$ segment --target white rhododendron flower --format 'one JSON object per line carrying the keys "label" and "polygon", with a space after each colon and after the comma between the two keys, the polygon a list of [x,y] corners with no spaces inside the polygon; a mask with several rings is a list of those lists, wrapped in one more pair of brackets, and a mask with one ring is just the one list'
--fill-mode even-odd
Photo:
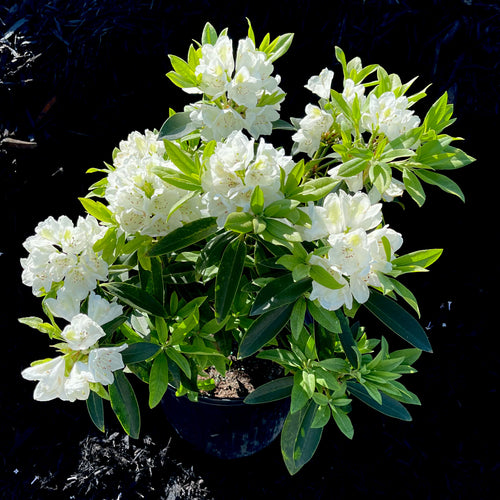
{"label": "white rhododendron flower", "polygon": [[371,202],[374,203],[378,202],[381,199],[388,202],[393,201],[393,199],[400,196],[404,194],[405,188],[404,183],[394,178],[393,177],[388,187],[381,196],[378,190],[374,185],[371,189],[368,194]]}
{"label": "white rhododendron flower", "polygon": [[395,139],[410,130],[417,127],[420,123],[419,117],[413,114],[413,111],[408,110],[409,104],[408,99],[404,96],[396,97],[394,92],[389,91],[384,93],[379,97],[373,94],[369,95],[363,107],[361,119],[361,123],[365,131],[372,133],[376,131],[384,133],[390,141]]}
{"label": "white rhododendron flower", "polygon": [[22,377],[27,380],[34,381],[39,381],[34,391],[34,399],[38,401],[47,401],[59,398],[63,400],[67,400],[65,389],[65,360],[63,356],[62,356],[40,363],[36,364],[25,369],[21,373]]}
{"label": "white rhododendron flower", "polygon": [[[68,344],[68,347],[73,350],[84,350],[89,348],[105,335],[105,331],[100,327],[121,315],[123,311],[123,307],[115,302],[109,302],[101,296],[91,293],[87,305],[87,314],[79,312],[80,308],[78,305],[78,312],[69,319],[70,324],[65,327],[61,334]],[[68,318],[69,314],[74,311],[75,304],[68,301],[68,309],[63,309],[65,304],[47,300],[49,309],[57,315],[63,317]]]}
{"label": "white rhododendron flower", "polygon": [[350,105],[352,104],[357,95],[360,106],[364,104],[366,98],[364,95],[365,87],[361,84],[356,85],[352,79],[345,79],[344,82],[344,88],[342,94],[345,101]]}
{"label": "white rhododendron flower", "polygon": [[71,321],[71,323],[64,328],[61,335],[72,350],[84,350],[89,348],[97,342],[100,338],[105,336],[104,330],[93,320],[85,314],[79,312]]}
{"label": "white rhododendron flower", "polygon": [[327,99],[330,97],[330,93],[332,80],[334,75],[333,71],[324,68],[319,75],[311,77],[305,87],[312,92],[322,98]]}
{"label": "white rhododendron flower", "polygon": [[77,361],[73,366],[69,375],[66,379],[64,384],[65,392],[68,401],[73,402],[77,400],[84,400],[88,399],[90,391],[89,382],[94,382],[92,375],[89,370],[87,364],[80,361]]}
{"label": "white rhododendron flower", "polygon": [[222,228],[229,213],[239,211],[249,212],[251,195],[255,187],[259,186],[264,193],[265,205],[284,197],[280,190],[280,173],[282,169],[287,175],[293,166],[293,161],[281,150],[277,150],[271,145],[269,145],[262,138],[254,155],[254,140],[246,137],[242,132],[238,131],[231,134],[225,143],[219,143],[210,159],[208,168],[203,174],[201,180],[204,193],[202,197],[205,207],[206,214],[217,217],[217,224]]}
{"label": "white rhododendron flower", "polygon": [[195,108],[191,113],[191,119],[196,126],[201,129],[201,135],[207,141],[213,140],[220,141],[228,137],[234,131],[242,130],[246,123],[244,118],[237,111],[230,107],[220,108],[216,106],[201,103],[198,107],[191,105]]}
{"label": "white rhododendron flower", "polygon": [[173,230],[199,217],[200,212],[195,198],[189,200],[179,209],[170,213],[176,203],[184,196],[186,192],[167,183],[154,173],[154,169],[159,167],[179,172],[172,162],[164,159],[165,152],[163,142],[152,138],[150,131],[146,131],[144,135],[135,132],[129,135],[128,140],[120,142],[120,150],[115,159],[117,168],[108,174],[108,181],[105,193],[105,197],[109,204],[109,208],[113,213],[122,230],[128,234],[133,234],[137,233],[153,237],[166,235]]}
{"label": "white rhododendron flower", "polygon": [[[353,299],[361,304],[367,301],[370,295],[369,286],[381,287],[380,280],[377,273],[389,273],[392,268],[391,260],[395,257],[395,253],[400,247],[403,241],[400,234],[385,226],[385,227],[368,232],[363,229],[357,229],[343,233],[330,235],[328,241],[331,247],[326,257],[312,256],[309,263],[322,265],[344,287],[337,289],[330,289],[313,280],[311,300],[317,299],[322,307],[329,310],[336,310],[344,305],[350,309],[353,304]],[[387,256],[383,241],[384,236],[390,246],[390,255]]]}
{"label": "white rhododendron flower", "polygon": [[113,165],[116,168],[131,166],[135,166],[140,163],[145,159],[149,159],[153,158],[156,162],[161,162],[166,152],[163,141],[158,140],[158,135],[156,132],[146,129],[144,133],[134,131],[129,134],[126,139],[119,142],[118,150],[114,156]]}
{"label": "white rhododendron flower", "polygon": [[88,369],[92,376],[92,381],[100,383],[104,385],[108,385],[113,383],[114,377],[112,372],[124,368],[122,356],[120,353],[128,347],[126,343],[116,347],[97,348],[90,351],[88,359]]}
{"label": "white rhododendron flower", "polygon": [[374,228],[382,222],[381,204],[376,204],[372,205],[367,194],[358,192],[351,196],[340,189],[340,192],[328,194],[323,201],[323,206],[311,205],[306,212],[311,218],[312,223],[311,227],[301,233],[305,240],[311,241],[350,231],[357,229],[363,229],[366,231]]}
{"label": "white rhododendron flower", "polygon": [[218,38],[215,45],[209,44],[204,44],[201,48],[202,57],[195,71],[196,76],[201,76],[200,89],[207,95],[213,98],[217,98],[225,92],[226,85],[231,76],[234,69],[234,65],[232,41],[225,35]]}
{"label": "white rhododendron flower", "polygon": [[100,225],[94,217],[89,215],[85,218],[79,217],[75,226],[67,216],[62,216],[56,220],[51,216],[35,227],[35,235],[29,237],[23,245],[29,253],[29,257],[21,259],[21,264],[23,268],[22,279],[24,284],[32,287],[33,293],[37,296],[41,296],[49,292],[53,283],[64,282],[64,290],[70,295],[79,299],[85,298],[91,290],[95,288],[97,281],[107,279],[108,264],[96,254],[93,249],[94,243],[103,236],[106,228]]}
{"label": "white rhododendron flower", "polygon": [[347,177],[340,176],[338,173],[342,165],[337,165],[339,166],[334,167],[327,172],[333,179],[341,181],[345,181],[350,192],[354,193],[362,190],[364,185],[363,178],[363,171],[353,176]]}
{"label": "white rhododendron flower", "polygon": [[292,140],[297,144],[296,152],[303,152],[312,157],[318,148],[319,148],[322,136],[324,133],[328,132],[333,123],[333,117],[328,113],[317,106],[310,104],[306,105],[306,116],[299,121],[299,130],[292,136]]}

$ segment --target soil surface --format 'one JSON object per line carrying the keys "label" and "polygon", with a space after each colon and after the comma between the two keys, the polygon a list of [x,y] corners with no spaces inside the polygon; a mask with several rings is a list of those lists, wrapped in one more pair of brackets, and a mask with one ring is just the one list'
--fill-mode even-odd
{"label": "soil surface", "polygon": [[207,395],[216,398],[244,398],[259,386],[283,375],[283,370],[277,365],[269,361],[255,358],[247,358],[239,361],[235,356],[230,356],[231,363],[230,367],[222,377],[213,366],[206,370],[209,379],[213,379],[216,386],[213,390],[205,393]]}
{"label": "soil surface", "polygon": [[[499,487],[499,460],[497,322],[499,261],[496,241],[498,205],[498,62],[500,58],[500,9],[495,2],[462,0],[341,0],[327,4],[305,0],[287,2],[274,11],[270,2],[256,2],[69,0],[4,0],[0,6],[0,182],[4,210],[0,243],[0,265],[6,284],[1,299],[3,354],[0,366],[0,499],[246,499],[250,498],[323,499],[497,499]],[[171,106],[178,111],[190,98],[164,76],[171,69],[167,54],[185,57],[192,39],[198,39],[207,20],[220,30],[227,26],[234,40],[247,35],[246,17],[251,19],[257,38],[294,31],[295,39],[290,52],[274,64],[287,97],[282,109],[282,117],[301,117],[312,95],[303,87],[310,76],[329,66],[338,80],[342,74],[334,58],[334,45],[340,46],[349,58],[359,54],[364,64],[378,63],[407,81],[419,74],[414,91],[428,86],[426,103],[432,103],[446,90],[459,118],[448,133],[467,140],[456,145],[478,159],[477,163],[451,175],[464,191],[467,204],[430,187],[425,205],[420,209],[407,199],[404,209],[394,204],[384,213],[392,228],[403,233],[405,252],[425,248],[444,248],[443,256],[428,273],[408,277],[404,283],[416,294],[434,353],[423,355],[417,364],[418,373],[407,378],[408,388],[419,395],[423,406],[411,408],[412,423],[387,418],[355,401],[353,408],[354,439],[348,440],[333,426],[327,427],[313,460],[291,478],[282,462],[279,441],[253,456],[227,462],[205,456],[177,437],[159,408],[142,413],[141,438],[129,440],[110,411],[106,411],[106,433],[100,433],[89,420],[84,403],[36,402],[32,399],[33,384],[22,379],[19,373],[34,360],[53,355],[45,336],[17,322],[18,317],[40,315],[40,303],[21,282],[20,258],[26,256],[22,244],[40,220],[65,214],[74,220],[84,212],[76,197],[85,195],[96,178],[84,172],[109,160],[114,147],[133,130],[160,128]],[[361,319],[372,336],[386,336],[392,349],[403,347],[381,324],[364,314]],[[134,387],[142,408],[147,409],[147,394],[139,383]],[[238,392],[248,383],[243,380],[230,385]]]}

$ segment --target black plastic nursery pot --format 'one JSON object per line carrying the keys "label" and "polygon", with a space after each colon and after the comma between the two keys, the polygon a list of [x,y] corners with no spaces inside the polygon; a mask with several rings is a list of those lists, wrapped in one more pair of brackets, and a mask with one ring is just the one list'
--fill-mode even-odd
{"label": "black plastic nursery pot", "polygon": [[210,455],[223,459],[233,459],[251,455],[267,447],[280,433],[289,410],[290,404],[289,398],[273,402],[260,404],[245,404],[242,398],[233,399],[215,398],[200,396],[198,402],[192,402],[186,396],[176,397],[174,388],[170,385],[162,401],[162,406],[168,420],[178,435],[198,449]]}

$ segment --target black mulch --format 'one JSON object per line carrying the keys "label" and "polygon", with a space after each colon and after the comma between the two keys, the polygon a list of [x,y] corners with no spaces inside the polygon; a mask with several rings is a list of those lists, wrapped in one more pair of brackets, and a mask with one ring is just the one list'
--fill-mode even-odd
{"label": "black mulch", "polygon": [[[1,303],[3,351],[0,381],[0,498],[22,499],[253,498],[327,499],[331,498],[480,499],[497,498],[500,444],[496,406],[498,378],[497,344],[498,218],[497,192],[498,180],[498,118],[499,8],[494,1],[384,1],[280,2],[275,10],[270,2],[246,3],[186,0],[182,2],[86,0],[4,0],[0,9],[0,183],[5,214],[0,241],[0,265],[7,284]],[[357,405],[353,412],[355,436],[351,443],[334,428],[327,428],[315,458],[300,472],[290,479],[281,460],[278,441],[255,456],[227,462],[204,456],[179,439],[165,421],[160,408],[144,414],[140,440],[127,439],[109,412],[107,433],[101,434],[90,423],[83,403],[37,403],[32,400],[33,385],[18,375],[32,360],[51,355],[46,337],[17,323],[17,317],[40,314],[39,303],[21,283],[19,258],[25,255],[21,244],[43,218],[65,214],[75,218],[82,211],[77,200],[96,179],[84,172],[109,160],[112,150],[131,130],[160,127],[171,106],[179,111],[189,98],[166,79],[169,52],[184,57],[191,39],[197,39],[207,19],[220,30],[227,26],[234,40],[246,34],[246,17],[250,17],[258,37],[290,31],[297,33],[290,53],[275,64],[288,97],[281,116],[300,116],[311,96],[301,85],[327,65],[341,74],[332,54],[334,45],[340,45],[349,57],[359,54],[365,63],[377,62],[407,80],[420,74],[416,89],[433,82],[427,102],[435,101],[445,89],[451,95],[458,119],[449,132],[466,139],[462,147],[479,161],[452,176],[466,192],[467,204],[429,188],[427,203],[419,211],[409,202],[404,212],[395,206],[387,216],[392,226],[403,233],[406,251],[443,246],[445,253],[429,274],[412,276],[405,282],[417,295],[435,354],[423,356],[407,385],[421,397],[422,407],[411,408],[412,423],[394,421]],[[369,331],[386,335],[381,326],[371,321]],[[138,396],[147,404],[142,387],[137,385]],[[389,333],[388,339],[394,348],[398,343]]]}

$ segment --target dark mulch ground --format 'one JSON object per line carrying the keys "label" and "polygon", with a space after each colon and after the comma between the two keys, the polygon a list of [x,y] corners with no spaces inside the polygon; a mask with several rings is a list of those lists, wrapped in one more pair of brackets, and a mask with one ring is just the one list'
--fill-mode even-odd
{"label": "dark mulch ground", "polygon": [[[494,1],[386,1],[286,2],[271,11],[269,1],[236,6],[236,2],[185,1],[176,3],[159,1],[47,0],[4,1],[0,9],[0,177],[5,214],[0,243],[0,264],[8,285],[1,301],[3,350],[0,381],[0,496],[4,498],[90,498],[94,499],[179,498],[323,498],[480,499],[497,498],[500,444],[496,408],[498,377],[496,312],[499,265],[497,246],[498,116],[499,9]],[[51,354],[45,337],[17,323],[16,317],[39,314],[39,303],[20,282],[21,244],[40,220],[50,216],[81,214],[77,196],[84,195],[94,179],[83,172],[110,159],[111,151],[130,130],[160,127],[170,106],[179,109],[188,99],[163,76],[170,70],[167,53],[184,56],[192,38],[198,38],[207,19],[219,29],[228,26],[233,39],[246,33],[245,15],[251,19],[258,36],[292,31],[297,34],[290,53],[275,64],[288,94],[283,116],[301,116],[310,96],[302,85],[325,66],[334,67],[333,46],[340,45],[349,56],[360,55],[365,63],[377,62],[409,79],[418,74],[421,87],[434,82],[428,93],[430,103],[447,90],[454,101],[458,121],[449,132],[467,139],[462,147],[479,161],[453,176],[466,193],[467,205],[432,190],[421,211],[409,204],[403,215],[400,209],[391,210],[389,222],[405,236],[405,249],[444,247],[445,255],[429,274],[409,278],[407,283],[417,295],[435,353],[418,361],[419,372],[407,385],[421,396],[423,407],[412,409],[413,423],[394,421],[358,406],[354,409],[355,437],[351,443],[334,428],[327,429],[314,460],[293,478],[288,477],[276,442],[253,457],[226,462],[202,455],[176,437],[158,409],[143,415],[143,436],[136,441],[126,438],[109,413],[107,434],[101,434],[91,426],[83,404],[33,402],[33,386],[18,375],[32,360]]]}

